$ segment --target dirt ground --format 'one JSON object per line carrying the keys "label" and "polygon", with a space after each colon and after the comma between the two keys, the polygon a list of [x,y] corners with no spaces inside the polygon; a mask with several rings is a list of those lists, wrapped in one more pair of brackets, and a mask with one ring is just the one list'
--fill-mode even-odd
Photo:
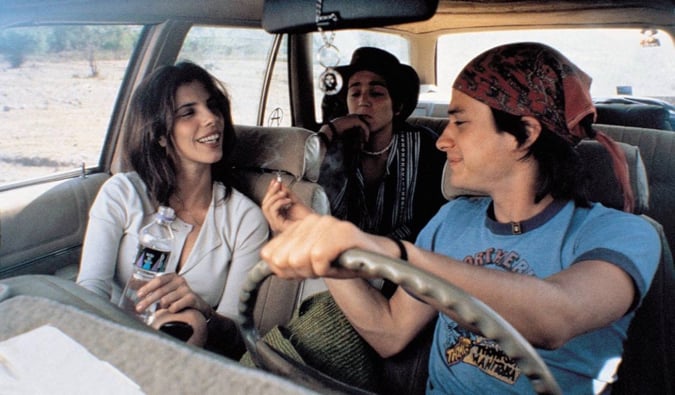
{"label": "dirt ground", "polygon": [[[11,68],[0,59],[0,162],[0,186],[6,183],[81,168],[83,162],[88,166],[94,166],[99,162],[100,152],[121,82],[127,65],[127,61],[97,61],[99,75],[93,78],[87,61],[52,63],[29,61],[18,68]],[[230,59],[221,65],[209,65],[208,70],[225,83],[231,97],[233,114],[235,123],[255,123],[259,98],[260,77],[265,66],[265,61],[238,61]],[[272,90],[269,102],[274,106],[289,107],[286,92],[287,78],[275,82],[282,88]]]}
{"label": "dirt ground", "polygon": [[126,65],[126,61],[98,61],[99,76],[92,77],[88,62],[46,63],[28,61],[18,68],[9,68],[8,64],[0,62],[0,159],[0,184],[77,168],[84,162],[90,166],[98,161],[101,143],[106,131],[116,96]]}

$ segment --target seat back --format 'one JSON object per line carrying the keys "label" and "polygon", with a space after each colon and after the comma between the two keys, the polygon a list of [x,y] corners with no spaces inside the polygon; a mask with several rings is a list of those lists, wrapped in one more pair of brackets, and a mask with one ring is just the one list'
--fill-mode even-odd
{"label": "seat back", "polygon": [[649,209],[643,213],[662,224],[671,251],[675,251],[675,132],[643,128],[596,124],[596,128],[604,132],[614,139],[639,147],[640,152],[649,178]]}
{"label": "seat back", "polygon": [[[321,163],[323,159],[320,140],[314,132],[305,129],[293,127],[265,127],[236,125],[235,129],[237,146],[233,153],[231,160],[234,170],[234,187],[260,205],[271,180],[279,175],[284,183],[307,205],[319,214],[328,214],[330,210],[329,201],[322,187],[317,182]],[[259,291],[254,316],[259,332],[266,333],[275,325],[288,323],[302,300],[315,293],[327,289],[322,279],[315,279],[300,281],[284,280],[272,275],[265,282]]]}
{"label": "seat back", "polygon": [[644,216],[658,231],[662,245],[661,259],[649,289],[634,317],[629,328],[622,357],[622,361],[618,371],[618,379],[612,386],[612,395],[653,394],[674,394],[675,387],[675,272],[672,254],[669,248],[661,225],[649,217]]}
{"label": "seat back", "polygon": [[279,174],[285,184],[298,195],[303,202],[318,212],[324,214],[329,212],[329,206],[327,198],[321,187],[317,184],[322,158],[320,138],[315,133],[305,129],[293,127],[269,127],[243,126],[237,125],[235,129],[236,137],[236,148],[232,154],[231,161],[234,168],[235,186],[257,203],[261,203],[270,181]]}
{"label": "seat back", "polygon": [[668,110],[662,106],[656,105],[632,102],[626,103],[607,102],[603,103],[595,103],[597,114],[597,122],[603,124],[608,124],[647,128],[667,130],[672,130],[672,125],[670,125]]}

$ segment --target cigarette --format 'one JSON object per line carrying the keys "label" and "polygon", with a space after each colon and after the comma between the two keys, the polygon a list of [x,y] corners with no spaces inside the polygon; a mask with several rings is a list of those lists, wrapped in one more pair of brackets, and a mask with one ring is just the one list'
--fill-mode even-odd
{"label": "cigarette", "polygon": [[280,183],[282,182],[282,177],[280,172],[277,172],[276,175],[276,181]]}

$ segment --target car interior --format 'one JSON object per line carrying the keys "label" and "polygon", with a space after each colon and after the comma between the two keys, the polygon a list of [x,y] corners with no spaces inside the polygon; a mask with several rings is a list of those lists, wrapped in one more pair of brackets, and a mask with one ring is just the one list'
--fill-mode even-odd
{"label": "car interior", "polygon": [[[248,80],[240,82],[244,90],[252,91],[253,99],[234,109],[237,142],[231,159],[237,188],[259,205],[270,181],[277,176],[319,214],[331,214],[328,197],[317,181],[326,146],[315,132],[323,121],[340,112],[334,97],[316,90],[317,47],[333,45],[328,35],[360,30],[404,37],[408,49],[407,62],[416,68],[422,84],[437,84],[437,38],[443,34],[557,28],[617,27],[659,31],[661,45],[672,50],[675,39],[675,6],[668,0],[647,2],[626,0],[582,2],[416,0],[404,1],[371,0],[355,6],[350,0],[202,0],[191,2],[142,0],[122,2],[71,0],[62,1],[44,0],[30,1],[8,0],[0,8],[0,55],[10,58],[2,43],[7,29],[66,24],[134,24],[134,46],[125,60],[110,103],[111,113],[103,113],[101,145],[94,160],[74,161],[63,171],[0,181],[0,305],[27,297],[46,299],[133,332],[157,334],[147,326],[122,312],[117,306],[74,284],[89,210],[101,185],[114,174],[128,170],[122,165],[120,144],[132,91],[144,77],[162,64],[172,64],[188,53],[216,71],[229,67],[218,62],[188,52],[207,42],[228,41],[222,52],[251,51],[251,42],[238,43],[240,30],[268,43],[261,71],[245,73],[260,76],[259,87],[253,88]],[[636,202],[634,211],[656,227],[662,242],[661,259],[653,282],[630,327],[617,380],[611,387],[611,394],[671,394],[675,392],[675,265],[672,254],[675,246],[675,81],[663,81],[671,101],[646,100],[632,94],[594,97],[598,117],[594,126],[619,142],[627,159]],[[369,393],[364,390],[339,381],[309,366],[294,363],[264,343],[260,336],[275,326],[288,323],[304,299],[326,289],[322,280],[288,281],[272,276],[263,261],[249,275],[249,282],[241,294],[241,330],[259,370],[295,383],[299,387],[266,387],[268,393]],[[393,260],[356,250],[335,262],[368,276],[380,276],[402,285],[441,311],[461,311],[467,321],[490,334],[523,365],[536,393],[559,393],[559,387],[530,345],[503,319],[455,287]],[[401,354],[385,360],[383,393],[424,394],[432,325]],[[589,171],[590,199],[621,210],[623,199],[606,151],[595,142],[583,141],[578,149]],[[422,97],[407,122],[441,134],[447,124],[447,101]],[[218,376],[218,370],[233,361],[187,345],[161,332],[158,336],[205,367],[203,375]],[[133,376],[148,393],[171,393],[180,387],[160,383],[150,372],[147,379]],[[1,316],[0,342],[30,324],[11,323],[17,319]],[[22,109],[0,101],[0,136],[10,127],[3,120]],[[447,167],[440,187],[447,200],[473,192],[454,189],[448,184]],[[10,144],[0,147],[0,173],[5,163],[29,160],[29,155],[12,159]],[[235,380],[244,368],[215,379],[221,386]],[[226,83],[236,103],[238,83],[243,74]],[[56,139],[51,144],[66,153],[72,143]],[[220,37],[208,35],[213,27],[233,28]],[[16,69],[0,63],[0,76]],[[126,374],[135,367],[119,362]],[[107,59],[103,58],[96,63],[103,68]],[[368,45],[380,45],[376,37]]]}

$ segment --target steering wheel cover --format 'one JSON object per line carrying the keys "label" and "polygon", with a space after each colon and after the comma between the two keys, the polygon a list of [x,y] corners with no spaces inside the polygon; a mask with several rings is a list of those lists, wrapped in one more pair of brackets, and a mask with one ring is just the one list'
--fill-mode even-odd
{"label": "steering wheel cover", "polygon": [[[534,390],[541,394],[562,394],[561,390],[550,371],[539,355],[529,342],[504,319],[488,306],[457,287],[432,275],[402,261],[359,249],[353,249],[343,253],[334,264],[353,271],[360,276],[385,278],[403,287],[409,292],[445,314],[454,313],[454,317],[461,324],[476,327],[487,337],[495,340],[509,357],[517,361],[519,367],[530,380]],[[261,261],[250,272],[240,294],[240,326],[248,350],[257,366],[290,377],[294,377],[314,388],[312,381],[317,380],[318,387],[329,386],[337,386],[336,391],[354,392],[355,388],[339,382],[314,369],[295,363],[293,368],[284,365],[284,361],[289,361],[262,341],[253,321],[253,310],[259,286],[273,272],[265,262]],[[340,384],[346,386],[340,390]]]}

